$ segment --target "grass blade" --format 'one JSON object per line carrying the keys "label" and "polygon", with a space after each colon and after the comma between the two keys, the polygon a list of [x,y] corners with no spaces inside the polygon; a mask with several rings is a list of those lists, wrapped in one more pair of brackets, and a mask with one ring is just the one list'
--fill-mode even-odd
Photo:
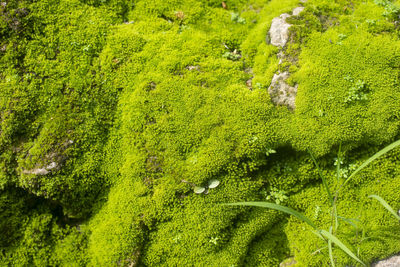
{"label": "grass blade", "polygon": [[369,198],[373,198],[379,201],[383,207],[384,206],[391,214],[393,214],[397,220],[400,220],[400,216],[396,214],[396,212],[394,210],[384,199],[377,195],[370,195]]}
{"label": "grass blade", "polygon": [[348,177],[342,185],[343,186],[355,175],[360,171],[363,169],[373,161],[379,157],[383,155],[393,149],[400,145],[400,140],[399,140],[392,143],[381,150],[368,159],[359,167]]}
{"label": "grass blade", "polygon": [[341,144],[340,142],[339,149],[337,159],[337,166],[336,171],[337,181],[341,180],[340,179],[341,162]]}
{"label": "grass blade", "polygon": [[326,237],[328,239],[328,243],[330,241],[334,243],[335,244],[347,254],[355,260],[364,266],[366,266],[351,250],[347,248],[347,246],[340,241],[340,240],[330,233],[325,230],[321,230],[320,232],[322,236]]}
{"label": "grass blade", "polygon": [[314,163],[317,168],[319,175],[321,178],[324,186],[327,192],[329,200],[331,206],[333,206],[333,198],[328,185],[326,180],[316,160],[310,150],[309,153]]}
{"label": "grass blade", "polygon": [[[329,255],[331,263],[332,266],[335,267],[334,261],[333,259],[332,246],[332,242],[329,238],[328,241],[328,245]],[[330,231],[329,231],[332,235],[332,227],[330,227]]]}
{"label": "grass blade", "polygon": [[238,203],[231,203],[225,204],[223,205],[238,206],[250,206],[267,208],[277,210],[296,217],[309,225],[316,230],[318,230],[318,229],[314,223],[307,217],[301,213],[294,210],[288,207],[279,205],[274,203],[266,202],[240,202]]}
{"label": "grass blade", "polygon": [[351,217],[351,219],[340,216],[337,216],[337,218],[342,220],[352,226],[356,229],[358,228],[354,221],[359,222],[359,220],[357,219],[352,219]]}

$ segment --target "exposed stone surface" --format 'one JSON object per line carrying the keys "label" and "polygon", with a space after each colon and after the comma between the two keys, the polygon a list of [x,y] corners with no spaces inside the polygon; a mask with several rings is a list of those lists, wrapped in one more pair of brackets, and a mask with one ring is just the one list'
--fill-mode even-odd
{"label": "exposed stone surface", "polygon": [[396,255],[384,260],[378,262],[374,264],[372,264],[372,267],[399,267],[400,265],[400,255]]}
{"label": "exposed stone surface", "polygon": [[292,258],[289,258],[280,263],[279,267],[287,267],[292,266],[298,263],[296,261],[294,258],[295,257],[290,257]]}
{"label": "exposed stone surface", "polygon": [[196,65],[190,65],[185,68],[190,71],[194,70],[198,70],[196,71],[200,70],[200,66]]}
{"label": "exposed stone surface", "polygon": [[294,16],[298,16],[304,9],[304,7],[298,7],[294,9],[293,8],[292,15]]}
{"label": "exposed stone surface", "polygon": [[[268,89],[272,102],[276,105],[284,105],[291,109],[295,109],[295,99],[297,92],[297,85],[293,87],[287,84],[286,81],[289,77],[289,73],[287,72],[280,73],[274,75],[270,86]],[[267,38],[267,42],[269,42],[273,45],[282,48],[285,46],[289,38],[289,29],[292,25],[288,23],[287,24],[286,19],[292,16],[298,16],[305,8],[300,6],[292,10],[292,15],[285,13],[273,19]],[[282,50],[278,52],[277,56],[279,60],[279,66],[283,61],[285,56]]]}
{"label": "exposed stone surface", "polygon": [[51,172],[51,170],[55,169],[58,165],[56,162],[51,162],[50,164],[44,167],[34,169],[30,170],[24,170],[23,173],[26,174],[42,175],[46,175]]}
{"label": "exposed stone surface", "polygon": [[284,105],[291,109],[295,109],[295,99],[297,92],[297,88],[298,86],[293,87],[287,84],[286,81],[289,77],[289,73],[285,72],[281,73],[279,72],[278,74],[274,74],[270,87],[269,86],[268,91],[271,97],[271,101],[276,105]]}
{"label": "exposed stone surface", "polygon": [[277,46],[284,47],[289,37],[289,29],[291,25],[290,24],[286,22],[286,18],[290,17],[290,15],[286,13],[285,13],[275,18],[272,21],[271,27],[269,31],[270,43],[275,46]]}
{"label": "exposed stone surface", "polygon": [[[65,162],[65,157],[54,152],[47,155],[46,158],[49,163],[50,160],[49,164],[45,166],[41,166],[33,169],[27,170],[22,170],[22,173],[27,174],[42,175],[46,175],[52,172],[52,171],[59,170],[63,162],[64,160]],[[72,140],[68,140],[61,144],[62,145],[64,149],[73,144],[75,142]]]}

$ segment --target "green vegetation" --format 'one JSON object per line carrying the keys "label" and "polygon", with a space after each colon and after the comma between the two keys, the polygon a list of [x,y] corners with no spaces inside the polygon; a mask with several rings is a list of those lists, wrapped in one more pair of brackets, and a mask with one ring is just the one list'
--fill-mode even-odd
{"label": "green vegetation", "polygon": [[[340,149],[339,150],[339,154],[335,161],[335,165],[337,166],[337,180],[335,193],[335,197],[333,199],[330,188],[327,184],[326,179],[322,174],[322,172],[317,163],[312,155],[311,156],[317,168],[323,183],[325,187],[328,198],[330,204],[331,224],[329,228],[329,233],[325,230],[318,229],[316,225],[306,216],[292,209],[285,206],[279,205],[281,199],[277,198],[276,200],[276,204],[267,202],[242,202],[229,204],[227,205],[263,207],[280,211],[296,217],[310,226],[316,231],[312,232],[322,239],[327,242],[328,246],[330,262],[332,266],[335,266],[335,260],[333,259],[332,244],[333,243],[341,249],[349,256],[362,265],[366,266],[353,252],[334,235],[338,230],[339,225],[338,221],[341,219],[351,223],[351,220],[338,215],[337,210],[337,203],[340,191],[347,182],[357,173],[362,170],[379,157],[400,145],[400,140],[398,140],[383,149],[368,159],[345,180],[341,180],[341,166]],[[377,199],[389,212],[393,214],[395,218],[399,220],[400,218],[388,203],[378,195],[371,195],[368,197]],[[271,194],[276,195],[273,189]]]}
{"label": "green vegetation", "polygon": [[[399,210],[400,149],[394,148],[361,170],[358,166],[373,154],[400,137],[400,60],[399,1],[355,0],[309,0],[306,4],[296,0],[235,0],[223,1],[131,0],[14,0],[0,2],[0,266],[275,266],[293,255],[298,266],[361,265],[341,249],[332,234],[359,259],[367,264],[400,252],[400,225],[382,205]],[[334,231],[324,231],[325,241],[308,230],[304,222],[277,211],[243,207],[226,207],[220,203],[272,201],[283,204],[311,219],[317,229],[329,229],[332,223],[331,209],[335,191],[328,198],[326,189],[335,188],[339,181],[345,181],[336,208],[339,227]],[[267,90],[276,71],[290,71],[289,85],[298,85],[295,111],[273,105]],[[277,56],[279,49],[267,43],[267,35],[272,19],[301,5],[306,8],[301,14],[286,19],[292,25],[281,63]]]}

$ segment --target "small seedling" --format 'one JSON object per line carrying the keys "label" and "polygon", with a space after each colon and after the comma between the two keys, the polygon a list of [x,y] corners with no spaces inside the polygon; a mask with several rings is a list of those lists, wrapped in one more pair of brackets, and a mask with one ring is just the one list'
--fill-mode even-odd
{"label": "small seedling", "polygon": [[272,149],[268,149],[266,152],[266,156],[270,156],[268,155],[272,154],[276,153],[276,151]]}
{"label": "small seedling", "polygon": [[246,22],[246,20],[244,18],[240,17],[238,13],[232,12],[231,15],[231,20],[236,23],[243,24],[247,23]]}
{"label": "small seedling", "polygon": [[200,194],[205,192],[206,188],[205,187],[195,186],[194,189],[193,189],[196,194]]}
{"label": "small seedling", "polygon": [[368,95],[368,89],[364,81],[358,80],[355,84],[355,85],[350,88],[348,94],[347,98],[343,101],[346,103],[350,103],[356,101],[364,101],[368,99],[367,93]]}
{"label": "small seedling", "polygon": [[278,190],[277,188],[273,187],[272,187],[270,192],[269,194],[266,198],[266,200],[273,200],[276,204],[280,204],[284,202],[284,201],[288,199],[288,197],[286,195],[286,191],[282,190]]}
{"label": "small seedling", "polygon": [[233,52],[226,52],[221,56],[224,58],[234,61],[239,60],[241,57],[240,53],[235,49]]}
{"label": "small seedling", "polygon": [[209,181],[208,188],[213,189],[211,188],[216,188],[220,183],[220,181],[218,180],[212,179],[214,180]]}
{"label": "small seedling", "polygon": [[179,234],[173,238],[174,243],[178,243],[181,239],[181,234]]}
{"label": "small seedling", "polygon": [[194,193],[199,194],[203,194],[201,193],[208,194],[210,188],[211,189],[216,188],[220,183],[220,181],[215,179],[213,179],[209,181],[207,186],[198,186],[185,180],[182,180],[182,182],[186,183],[192,186],[193,188]]}
{"label": "small seedling", "polygon": [[217,241],[220,239],[217,237],[211,237],[209,241],[211,243],[215,245],[217,245]]}

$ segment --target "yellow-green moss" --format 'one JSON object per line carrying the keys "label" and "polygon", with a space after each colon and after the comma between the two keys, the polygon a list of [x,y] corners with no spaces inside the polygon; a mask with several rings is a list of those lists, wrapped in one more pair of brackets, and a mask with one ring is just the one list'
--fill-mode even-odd
{"label": "yellow-green moss", "polygon": [[[277,212],[260,209],[226,207],[219,204],[238,201],[263,201],[273,187],[287,195],[285,204],[304,212],[326,230],[329,226],[328,203],[316,169],[306,150],[310,150],[316,155],[330,186],[334,186],[334,158],[340,144],[346,158],[345,169],[352,163],[357,164],[399,135],[399,46],[396,6],[399,2],[309,0],[306,4],[295,0],[243,1],[214,1],[46,0],[42,1],[13,1],[1,7],[0,32],[0,185],[1,232],[8,231],[0,243],[0,263],[4,265],[27,266],[276,266],[287,257],[294,256],[299,266],[324,266],[328,264],[327,251],[306,226]],[[395,150],[358,175],[341,193],[337,208],[344,217],[357,219],[357,230],[342,222],[337,234],[368,263],[399,251],[397,231],[400,225],[384,210],[366,196],[376,193],[386,198],[397,210],[399,201],[396,192],[399,150]],[[272,105],[267,89],[273,76],[278,70],[291,72],[289,84],[299,84],[295,111]],[[279,49],[267,43],[267,34],[273,18],[300,5],[306,7],[301,15],[288,19],[292,26],[282,65],[277,56]],[[194,194],[193,186],[205,186],[214,178],[221,184],[206,194]],[[336,247],[334,253],[338,267],[354,263]],[[55,161],[60,166],[46,175],[35,175],[31,171],[48,165]]]}

